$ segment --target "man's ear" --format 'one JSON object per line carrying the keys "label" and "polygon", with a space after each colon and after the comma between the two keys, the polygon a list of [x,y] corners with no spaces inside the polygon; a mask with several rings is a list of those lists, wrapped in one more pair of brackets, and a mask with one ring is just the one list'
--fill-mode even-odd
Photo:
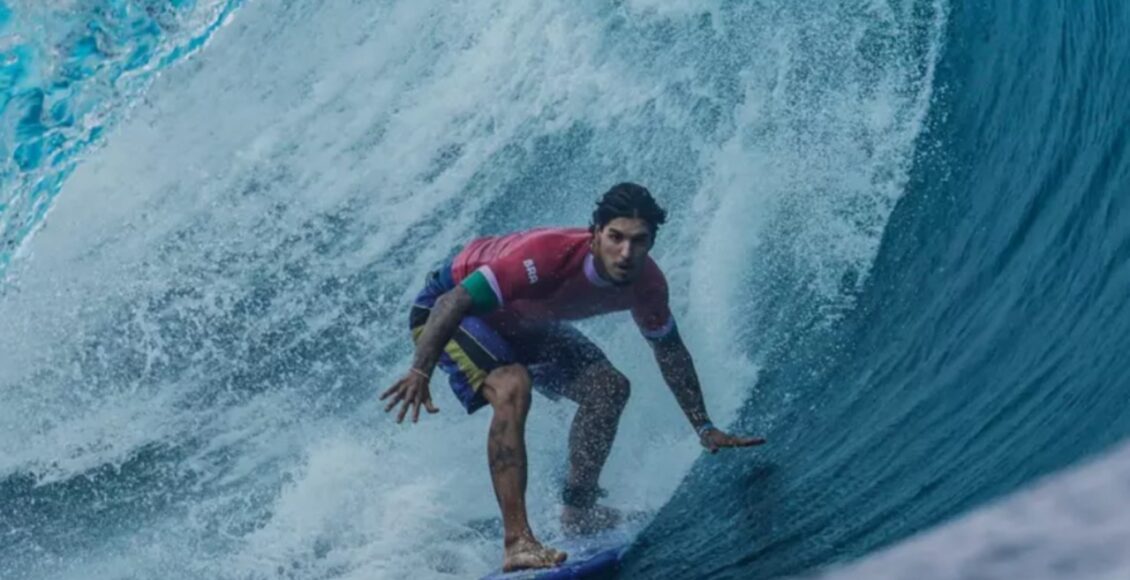
{"label": "man's ear", "polygon": [[600,227],[594,223],[589,225],[589,229],[592,236],[590,240],[590,248],[595,249],[596,243],[600,233]]}

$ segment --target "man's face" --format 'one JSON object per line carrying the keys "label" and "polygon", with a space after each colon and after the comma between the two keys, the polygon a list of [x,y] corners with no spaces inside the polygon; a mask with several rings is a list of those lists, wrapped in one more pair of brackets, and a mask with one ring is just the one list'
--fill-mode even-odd
{"label": "man's face", "polygon": [[614,284],[626,284],[635,280],[639,275],[654,241],[650,226],[645,220],[638,218],[615,218],[594,233],[593,254],[599,261],[601,274]]}

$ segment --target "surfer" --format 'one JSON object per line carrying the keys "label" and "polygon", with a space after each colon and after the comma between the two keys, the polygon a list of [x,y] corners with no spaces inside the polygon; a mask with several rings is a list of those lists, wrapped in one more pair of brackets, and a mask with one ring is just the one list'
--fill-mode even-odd
{"label": "surfer", "polygon": [[489,468],[504,527],[504,571],[555,566],[565,560],[567,554],[540,544],[529,526],[526,507],[527,461],[524,434],[533,386],[554,401],[562,397],[579,404],[569,434],[568,471],[562,494],[562,527],[568,533],[585,533],[617,525],[622,517],[617,510],[598,504],[600,473],[608,457],[630,389],[628,379],[611,364],[601,350],[568,322],[627,309],[652,348],[665,380],[706,450],[757,445],[765,440],[730,435],[713,426],[707,413],[695,368],[668,306],[668,287],[661,269],[649,255],[666,214],[645,187],[624,182],[609,189],[597,203],[590,228],[543,228],[471,241],[451,260],[429,274],[409,313],[416,353],[409,371],[381,395],[387,413],[399,404],[398,424],[409,415],[418,422],[421,408],[436,414],[428,383],[437,364],[448,376],[452,389],[469,414],[489,404],[494,409],[487,442]]}

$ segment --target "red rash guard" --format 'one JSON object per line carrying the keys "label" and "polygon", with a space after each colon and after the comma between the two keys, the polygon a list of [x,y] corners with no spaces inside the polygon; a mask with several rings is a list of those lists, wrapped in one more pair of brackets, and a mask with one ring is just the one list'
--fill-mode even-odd
{"label": "red rash guard", "polygon": [[497,237],[478,238],[469,243],[452,261],[452,277],[472,294],[475,313],[484,314],[484,319],[501,334],[512,335],[525,326],[581,319],[612,312],[630,310],[644,337],[654,340],[667,336],[675,326],[668,304],[668,289],[665,277],[656,263],[649,256],[638,278],[628,285],[614,285],[599,276],[590,249],[592,234],[585,228],[543,228]]}

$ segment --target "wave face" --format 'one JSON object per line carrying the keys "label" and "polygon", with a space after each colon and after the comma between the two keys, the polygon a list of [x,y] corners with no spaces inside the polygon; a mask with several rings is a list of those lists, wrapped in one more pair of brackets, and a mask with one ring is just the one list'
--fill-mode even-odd
{"label": "wave face", "polygon": [[[1092,0],[1067,7],[1000,1],[951,8],[927,128],[919,137],[907,190],[887,223],[876,260],[855,308],[834,331],[791,348],[767,363],[757,390],[740,412],[737,426],[761,431],[765,412],[779,414],[768,435],[773,442],[755,462],[733,455],[702,460],[661,514],[638,550],[631,577],[661,576],[672,568],[715,578],[764,578],[797,573],[817,565],[854,558],[960,514],[1110,446],[1130,432],[1125,353],[1130,343],[1130,317],[1124,296],[1130,274],[1130,210],[1124,188],[1130,180],[1130,112],[1122,105],[1130,72],[1124,58],[1129,42],[1117,33],[1130,23],[1130,10],[1122,3]],[[1039,547],[1023,535],[1005,549],[968,562],[961,575],[993,577],[1056,577],[1054,568],[1033,576],[1029,567],[996,569],[1000,562]],[[919,546],[947,564],[949,543]],[[900,571],[881,566],[859,568],[862,578]],[[794,393],[795,399],[781,406],[778,393]],[[1019,558],[1050,566],[1058,559]]]}
{"label": "wave face", "polygon": [[[940,0],[793,2],[331,2],[327,0],[137,3],[59,3],[50,11],[13,4],[0,14],[7,34],[33,46],[56,46],[97,14],[178,23],[172,27],[118,26],[117,44],[150,47],[138,84],[113,92],[132,48],[92,52],[79,63],[98,72],[78,83],[94,111],[41,151],[74,151],[61,164],[12,170],[0,219],[7,266],[0,296],[0,503],[0,576],[15,578],[375,578],[476,576],[497,565],[502,550],[481,523],[497,513],[482,451],[488,413],[464,416],[441,380],[432,385],[442,412],[411,428],[393,425],[372,399],[403,372],[409,353],[406,307],[427,269],[472,236],[546,224],[585,224],[596,195],[618,180],[646,183],[672,211],[655,253],[668,274],[681,331],[692,348],[715,422],[769,437],[762,449],[703,457],[637,333],[623,316],[581,324],[636,384],[604,481],[613,504],[659,511],[632,554],[627,576],[773,577],[858,556],[969,509],[1109,445],[1126,433],[1119,358],[1127,335],[1119,297],[1127,249],[1118,185],[1125,182],[1126,115],[1116,105],[1125,82],[1124,9],[1101,1],[1061,10],[1009,2],[955,8]],[[542,537],[555,538],[559,481],[572,408],[537,397],[529,430],[531,519]],[[17,131],[0,136],[10,152],[37,138]]]}

